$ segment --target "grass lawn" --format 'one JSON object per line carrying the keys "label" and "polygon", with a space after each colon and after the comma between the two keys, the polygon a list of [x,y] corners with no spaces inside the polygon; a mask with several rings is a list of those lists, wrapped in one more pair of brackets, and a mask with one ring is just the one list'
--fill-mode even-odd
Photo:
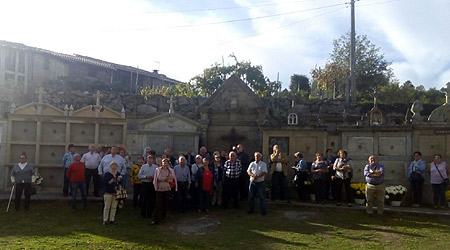
{"label": "grass lawn", "polygon": [[[246,215],[246,204],[242,202],[243,208],[236,210],[232,209],[224,210],[215,208],[206,218],[220,223],[203,234],[186,234],[180,231],[177,225],[194,222],[206,215],[192,212],[187,214],[169,213],[166,223],[150,227],[148,219],[141,219],[138,212],[131,208],[130,200],[115,218],[118,225],[102,225],[102,202],[91,202],[87,211],[72,212],[67,201],[32,201],[31,210],[27,212],[22,209],[16,213],[13,208],[9,213],[0,212],[0,249],[236,249],[240,250],[251,249],[418,249],[449,249],[450,218],[444,217],[432,217],[386,214],[383,218],[366,216],[363,212],[338,210],[333,207],[323,207],[318,210],[285,204],[268,205],[268,215],[262,216],[258,213]],[[2,201],[0,205],[2,209],[6,209],[6,202]]]}

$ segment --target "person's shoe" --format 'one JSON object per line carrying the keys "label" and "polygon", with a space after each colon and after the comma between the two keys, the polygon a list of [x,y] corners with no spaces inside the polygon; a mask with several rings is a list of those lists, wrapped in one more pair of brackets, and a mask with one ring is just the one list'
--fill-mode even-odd
{"label": "person's shoe", "polygon": [[352,207],[352,203],[348,203],[348,207]]}
{"label": "person's shoe", "polygon": [[115,225],[116,225],[118,224],[114,222],[116,221],[110,221],[110,224]]}
{"label": "person's shoe", "polygon": [[102,225],[106,225],[106,221],[104,221],[103,220]]}
{"label": "person's shoe", "polygon": [[339,202],[335,204],[337,205],[335,206],[341,206],[341,203]]}
{"label": "person's shoe", "polygon": [[418,204],[413,204],[412,207],[417,208],[421,206]]}
{"label": "person's shoe", "polygon": [[432,208],[437,209],[438,209],[438,206],[435,206]]}

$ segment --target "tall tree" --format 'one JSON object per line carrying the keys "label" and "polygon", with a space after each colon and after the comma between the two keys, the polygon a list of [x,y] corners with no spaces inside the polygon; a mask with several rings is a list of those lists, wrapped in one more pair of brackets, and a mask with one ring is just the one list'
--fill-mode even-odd
{"label": "tall tree", "polygon": [[229,56],[234,59],[235,63],[234,65],[225,66],[217,63],[208,68],[205,69],[203,73],[196,76],[191,79],[191,83],[199,92],[205,96],[210,96],[216,89],[222,85],[227,78],[234,74],[238,76],[258,95],[262,97],[271,96],[278,92],[281,86],[281,83],[274,81],[270,81],[270,79],[263,74],[262,66],[258,65],[254,65],[249,61],[239,61],[236,56],[233,54]]}
{"label": "tall tree", "polygon": [[[355,72],[358,96],[361,101],[371,100],[374,91],[382,86],[386,86],[395,78],[391,68],[388,67],[391,63],[384,60],[384,55],[380,53],[380,49],[370,42],[365,35],[358,35],[356,38],[356,63]],[[344,92],[346,79],[348,75],[350,63],[350,33],[348,33],[333,41],[333,50],[324,68],[316,68],[311,71],[313,77],[319,87],[325,90],[334,90],[341,96]]]}
{"label": "tall tree", "polygon": [[308,76],[295,74],[290,77],[291,82],[289,87],[291,95],[298,97],[302,99],[308,99],[309,95],[311,92],[310,80],[309,80]]}

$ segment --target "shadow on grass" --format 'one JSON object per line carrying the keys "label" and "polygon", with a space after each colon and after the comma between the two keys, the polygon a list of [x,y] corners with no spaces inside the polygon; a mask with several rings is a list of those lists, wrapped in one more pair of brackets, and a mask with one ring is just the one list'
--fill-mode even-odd
{"label": "shadow on grass", "polygon": [[[216,208],[207,216],[221,221],[218,226],[203,234],[193,234],[185,235],[177,230],[177,225],[189,221],[193,221],[205,215],[192,212],[185,214],[169,213],[166,223],[155,226],[149,225],[150,219],[142,219],[138,210],[131,209],[131,202],[127,201],[126,205],[116,216],[117,225],[102,226],[102,202],[91,202],[87,211],[80,210],[72,213],[68,201],[33,201],[30,211],[0,213],[0,244],[16,244],[17,248],[26,248],[38,244],[65,249],[78,249],[108,247],[123,249],[250,249],[281,249],[286,248],[295,249],[326,248],[340,244],[356,246],[364,246],[368,244],[379,244],[379,240],[374,235],[385,237],[389,235],[406,240],[419,240],[431,237],[436,230],[443,233],[448,232],[449,223],[435,218],[415,218],[410,216],[386,215],[382,218],[370,217],[359,211],[335,211],[328,208],[312,209],[271,204],[268,208],[268,216],[256,214],[247,215],[244,208],[237,210],[232,209],[224,210]],[[293,211],[306,214],[306,217],[293,218],[285,216],[285,211]],[[1,202],[0,207],[6,208],[6,202]]]}

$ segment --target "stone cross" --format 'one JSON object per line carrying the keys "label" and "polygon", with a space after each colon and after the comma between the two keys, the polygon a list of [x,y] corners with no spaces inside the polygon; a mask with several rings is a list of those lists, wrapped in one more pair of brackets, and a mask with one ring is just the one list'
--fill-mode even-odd
{"label": "stone cross", "polygon": [[96,97],[96,106],[100,106],[100,97],[102,96],[99,90],[97,90],[96,94],[93,95]]}
{"label": "stone cross", "polygon": [[40,87],[37,93],[38,95],[38,102],[39,104],[43,104],[43,99],[44,91],[42,87]]}
{"label": "stone cross", "polygon": [[173,107],[174,103],[178,102],[175,100],[173,100],[173,96],[172,95],[168,101],[167,99],[167,103],[170,105],[169,110],[169,114],[171,114],[175,113],[174,110],[174,105]]}

